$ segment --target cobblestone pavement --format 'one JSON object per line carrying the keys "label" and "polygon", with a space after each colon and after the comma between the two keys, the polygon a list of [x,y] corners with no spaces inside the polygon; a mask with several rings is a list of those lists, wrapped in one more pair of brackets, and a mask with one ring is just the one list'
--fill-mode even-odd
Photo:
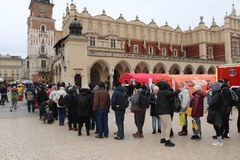
{"label": "cobblestone pavement", "polygon": [[[26,107],[25,103],[21,103],[16,111],[10,112],[8,103],[6,106],[0,106],[0,160],[55,160],[57,159],[62,160],[141,160],[145,159],[152,160],[188,159],[195,160],[216,160],[214,159],[228,160],[239,159],[240,155],[239,149],[240,135],[237,131],[236,123],[237,115],[237,110],[233,109],[232,121],[230,121],[231,130],[230,131],[230,139],[223,139],[224,145],[223,147],[215,147],[211,145],[213,141],[211,137],[215,133],[213,127],[205,122],[206,117],[202,118],[203,137],[201,141],[195,141],[190,139],[191,135],[191,125],[189,125],[189,135],[185,137],[181,137],[176,134],[172,140],[176,145],[174,148],[168,148],[159,143],[160,138],[160,134],[153,135],[151,127],[151,118],[148,110],[144,128],[144,139],[134,139],[132,135],[136,130],[133,119],[133,114],[128,111],[126,114],[125,123],[125,131],[126,137],[124,141],[118,141],[114,140],[113,132],[116,131],[116,127],[113,121],[112,112],[109,115],[110,138],[106,139],[96,139],[93,130],[88,138],[84,133],[80,138],[75,131],[69,131],[67,125],[59,127],[57,120],[52,124],[44,124],[39,119],[37,110],[36,113],[28,113]],[[176,133],[180,130],[180,126],[178,124],[178,115],[175,115],[174,122],[173,120],[174,132]]]}

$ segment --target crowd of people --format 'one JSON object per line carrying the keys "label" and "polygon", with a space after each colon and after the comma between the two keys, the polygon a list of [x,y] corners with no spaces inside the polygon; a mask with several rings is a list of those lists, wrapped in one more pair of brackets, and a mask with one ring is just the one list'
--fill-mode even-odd
{"label": "crowd of people", "polygon": [[[28,112],[35,112],[35,108],[38,107],[40,111],[39,114],[41,120],[47,113],[52,115],[52,120],[50,120],[51,116],[48,117],[49,123],[58,120],[60,126],[64,126],[66,117],[67,117],[69,130],[78,131],[78,135],[82,136],[82,128],[85,123],[86,131],[86,135],[90,136],[90,130],[96,130],[96,138],[109,138],[108,115],[111,108],[114,112],[117,129],[114,140],[124,140],[125,135],[124,128],[125,111],[129,107],[134,116],[134,122],[136,126],[136,133],[132,133],[134,138],[144,138],[143,128],[146,114],[146,110],[150,107],[150,115],[152,118],[152,134],[161,133],[160,143],[168,147],[172,147],[176,145],[169,139],[175,135],[172,128],[172,123],[174,112],[179,113],[179,119],[182,129],[177,135],[184,136],[188,135],[188,116],[192,117],[193,133],[191,140],[201,140],[202,136],[201,121],[201,117],[203,117],[204,113],[208,112],[207,120],[213,127],[216,133],[212,138],[217,140],[211,144],[215,146],[223,146],[222,138],[230,138],[229,133],[229,117],[233,106],[237,107],[240,116],[240,88],[233,93],[229,87],[226,80],[221,80],[208,86],[206,93],[202,91],[202,87],[198,85],[193,86],[193,94],[181,81],[178,85],[178,90],[173,90],[166,81],[161,81],[156,84],[151,85],[150,87],[140,83],[130,84],[126,80],[123,84],[119,83],[114,83],[114,90],[112,96],[107,89],[106,83],[102,82],[97,85],[84,86],[80,88],[77,86],[63,83],[55,84],[39,84],[35,86],[31,84],[25,85],[19,84],[15,84],[7,86],[2,83],[0,87],[1,99],[0,104],[3,105],[8,100],[7,91],[11,92],[11,104],[10,111],[16,110],[18,101],[22,100],[23,94],[26,99]],[[204,99],[206,96],[208,100],[208,108],[204,109]],[[237,128],[240,134],[240,117],[238,116]],[[233,97],[236,92],[238,99],[237,103],[232,101]],[[23,87],[26,87],[25,92]]]}

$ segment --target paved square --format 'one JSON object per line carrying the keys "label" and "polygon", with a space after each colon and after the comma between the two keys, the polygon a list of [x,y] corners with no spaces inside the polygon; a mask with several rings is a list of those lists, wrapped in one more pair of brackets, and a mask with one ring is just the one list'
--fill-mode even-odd
{"label": "paved square", "polygon": [[[213,127],[206,123],[206,117],[202,118],[202,127],[203,137],[201,141],[195,141],[190,139],[191,135],[191,125],[189,125],[189,135],[185,137],[181,137],[175,134],[174,138],[171,140],[177,145],[172,148],[168,148],[159,143],[160,138],[160,134],[153,135],[151,127],[151,118],[148,110],[144,128],[144,139],[134,139],[132,135],[136,130],[134,123],[133,114],[128,111],[125,118],[125,131],[126,137],[124,141],[118,141],[114,140],[113,132],[116,131],[116,126],[112,120],[112,111],[109,115],[109,119],[110,137],[107,139],[96,139],[95,136],[94,131],[91,131],[91,135],[87,137],[83,129],[83,136],[79,137],[75,131],[69,131],[65,120],[65,126],[59,126],[57,121],[53,124],[44,124],[39,119],[37,110],[36,113],[28,113],[24,102],[16,111],[10,112],[9,107],[10,103],[5,106],[0,106],[0,160],[42,160],[46,159],[50,160],[54,160],[58,159],[63,160],[145,160],[157,160],[161,159],[168,160],[174,159],[209,160],[214,160],[218,159],[225,160],[230,160],[239,159],[240,155],[239,149],[240,135],[237,131],[236,123],[237,119],[237,110],[233,109],[232,121],[230,121],[230,139],[223,139],[224,145],[223,147],[215,147],[210,144],[213,142],[211,136],[215,134]],[[176,114],[173,122],[174,132],[176,133],[180,130],[180,126],[178,124],[178,115]]]}

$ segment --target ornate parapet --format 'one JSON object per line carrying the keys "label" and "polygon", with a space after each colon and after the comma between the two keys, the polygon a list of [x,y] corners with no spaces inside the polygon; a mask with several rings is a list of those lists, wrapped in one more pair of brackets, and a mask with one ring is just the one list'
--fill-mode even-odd
{"label": "ornate parapet", "polygon": [[168,56],[152,55],[137,54],[121,53],[105,52],[93,51],[89,51],[88,54],[88,56],[103,57],[123,58],[136,59],[154,60],[168,61],[181,62],[191,63],[195,63],[210,64],[208,63],[215,64],[224,64],[227,62],[218,60],[210,59],[199,59],[195,58],[177,57]]}

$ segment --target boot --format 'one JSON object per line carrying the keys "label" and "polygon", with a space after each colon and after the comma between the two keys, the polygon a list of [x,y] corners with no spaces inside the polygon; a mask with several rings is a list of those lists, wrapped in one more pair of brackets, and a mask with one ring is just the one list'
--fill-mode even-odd
{"label": "boot", "polygon": [[83,129],[79,127],[78,132],[78,136],[81,136],[82,135],[81,130]]}
{"label": "boot", "polygon": [[156,134],[156,130],[153,130],[152,134]]}
{"label": "boot", "polygon": [[168,139],[165,143],[165,146],[168,147],[174,147],[176,145],[173,143],[169,140]]}
{"label": "boot", "polygon": [[174,133],[172,129],[171,129],[170,133],[170,137],[173,137],[174,135]]}
{"label": "boot", "polygon": [[86,132],[87,137],[88,136],[90,136],[90,133],[88,129]]}

